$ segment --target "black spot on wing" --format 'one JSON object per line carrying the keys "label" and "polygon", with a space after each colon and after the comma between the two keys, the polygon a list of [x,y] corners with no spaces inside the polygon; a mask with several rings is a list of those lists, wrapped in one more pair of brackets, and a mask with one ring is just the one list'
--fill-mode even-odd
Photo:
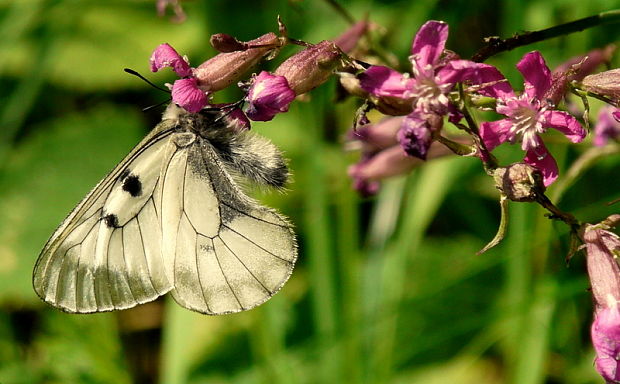
{"label": "black spot on wing", "polygon": [[138,176],[134,175],[129,175],[123,179],[122,189],[127,192],[133,197],[141,196],[142,192],[142,184]]}
{"label": "black spot on wing", "polygon": [[114,214],[108,214],[102,217],[102,218],[106,225],[111,228],[119,228],[118,217]]}

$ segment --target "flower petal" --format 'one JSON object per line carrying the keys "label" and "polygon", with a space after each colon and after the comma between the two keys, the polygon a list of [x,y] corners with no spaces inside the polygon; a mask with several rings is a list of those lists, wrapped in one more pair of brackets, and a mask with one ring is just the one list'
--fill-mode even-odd
{"label": "flower petal", "polygon": [[191,76],[192,72],[191,68],[186,60],[178,54],[174,48],[168,44],[164,43],[157,47],[152,54],[150,59],[151,69],[152,72],[156,72],[165,67],[170,67],[181,77]]}
{"label": "flower petal", "polygon": [[363,90],[379,97],[386,97],[407,98],[406,95],[412,87],[414,80],[409,78],[398,72],[390,68],[383,66],[372,66],[359,75],[360,85]]}
{"label": "flower petal", "polygon": [[417,67],[423,70],[429,65],[433,67],[438,61],[445,47],[445,44],[448,37],[449,27],[445,22],[430,20],[425,23],[418,31],[414,39],[411,50],[411,54],[414,55],[413,61]]}
{"label": "flower petal", "polygon": [[276,114],[288,111],[289,104],[295,99],[296,95],[294,91],[290,89],[287,79],[283,76],[275,76],[263,70],[255,79],[254,82],[248,91],[247,99],[248,105],[246,112],[248,117],[252,120],[257,121],[270,121]]}
{"label": "flower petal", "polygon": [[432,131],[428,120],[419,115],[418,112],[414,111],[403,119],[403,123],[397,135],[400,144],[403,149],[409,156],[413,156],[425,160],[427,155],[428,150],[432,141]]}
{"label": "flower petal", "polygon": [[620,363],[616,358],[620,352],[620,309],[617,304],[610,307],[607,307],[601,310],[595,315],[595,319],[592,325],[591,334],[593,345],[597,355],[595,362],[596,368],[599,373],[608,383],[616,383],[620,382]]}
{"label": "flower petal", "polygon": [[439,71],[438,75],[442,77],[447,68],[452,68],[459,77],[456,81],[466,81],[469,85],[477,86],[477,92],[485,96],[506,99],[515,96],[510,84],[497,68],[491,65],[480,63],[476,63],[465,60],[454,60],[448,64],[445,68]]}
{"label": "flower petal", "polygon": [[182,107],[189,112],[196,113],[200,111],[208,102],[207,94],[198,88],[196,78],[189,78],[187,79],[180,79],[175,81],[172,87],[172,101]]}
{"label": "flower petal", "polygon": [[549,153],[542,140],[539,140],[537,147],[534,149],[528,150],[524,159],[524,162],[533,166],[540,170],[543,176],[543,182],[546,187],[553,183],[557,178],[559,173],[557,164],[553,156]]}
{"label": "flower petal", "polygon": [[387,117],[376,123],[368,124],[359,127],[355,130],[350,132],[350,139],[361,141],[363,150],[369,152],[375,152],[398,144],[396,137],[396,135],[402,124],[403,117]]}
{"label": "flower petal", "polygon": [[406,173],[423,162],[420,159],[407,156],[399,146],[395,145],[379,152],[361,161],[349,169],[349,176],[360,178],[366,181],[375,181],[384,179],[393,176]]}
{"label": "flower petal", "polygon": [[512,122],[508,119],[503,119],[498,121],[488,122],[484,122],[480,124],[480,136],[488,150],[490,151],[498,146],[503,143],[509,141],[510,137],[510,130],[512,127]]}
{"label": "flower petal", "polygon": [[537,51],[533,51],[524,55],[517,65],[517,69],[522,73],[525,81],[525,88],[524,92],[528,94],[528,96],[541,100],[544,98],[544,94],[551,88],[552,80],[551,72],[544,60],[541,54]]}
{"label": "flower petal", "polygon": [[556,129],[561,132],[573,143],[579,143],[584,139],[587,133],[578,121],[571,115],[566,112],[560,111],[548,110],[543,112],[542,111],[543,125],[544,127],[548,127]]}

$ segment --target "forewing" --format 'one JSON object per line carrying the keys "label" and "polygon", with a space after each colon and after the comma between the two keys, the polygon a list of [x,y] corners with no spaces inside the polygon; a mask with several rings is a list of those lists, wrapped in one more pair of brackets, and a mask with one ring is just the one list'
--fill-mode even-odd
{"label": "forewing", "polygon": [[197,137],[192,144],[176,151],[163,178],[162,197],[162,216],[163,252],[169,271],[173,276],[173,297],[181,305],[189,309],[208,314],[222,314],[250,309],[264,302],[279,290],[291,274],[297,257],[296,240],[291,226],[284,217],[272,210],[258,204],[246,196],[236,185],[224,169],[216,152],[207,140]]}
{"label": "forewing", "polygon": [[95,187],[69,215],[48,241],[37,261],[33,275],[33,286],[38,295],[45,301],[68,312],[87,313],[127,308],[153,300],[169,291],[172,287],[171,280],[165,274],[161,249],[160,213],[158,209],[161,192],[161,171],[177,149],[170,141],[174,126],[172,122],[164,121],[157,126],[114,170]]}

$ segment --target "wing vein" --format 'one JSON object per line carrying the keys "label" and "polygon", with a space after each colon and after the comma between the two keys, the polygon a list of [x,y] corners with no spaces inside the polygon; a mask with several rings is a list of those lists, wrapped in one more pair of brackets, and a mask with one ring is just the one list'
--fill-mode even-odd
{"label": "wing vein", "polygon": [[123,268],[123,273],[125,276],[129,290],[129,292],[131,295],[134,303],[137,303],[136,297],[134,294],[132,289],[127,266],[127,262],[125,254],[124,241],[124,228],[121,231],[121,244],[123,261],[125,265],[125,268]]}
{"label": "wing vein", "polygon": [[[146,254],[146,247],[142,233],[141,225],[140,222],[139,218],[139,214],[135,216],[138,227],[138,232],[140,236],[142,247],[143,252],[144,260],[148,273],[149,280],[154,291],[157,292],[158,296],[162,296],[162,293],[158,291],[158,290],[153,283],[151,276],[151,271]],[[150,200],[148,201],[152,201],[152,197],[148,199]],[[153,204],[154,206],[154,201]]]}
{"label": "wing vein", "polygon": [[229,208],[238,212],[243,215],[247,216],[256,220],[272,225],[284,228],[291,228],[290,225],[283,224],[279,224],[275,223],[259,218],[247,213],[247,212],[242,211],[235,207],[230,205],[225,202],[221,202],[222,205],[224,205]]}
{"label": "wing vein", "polygon": [[225,272],[224,271],[221,265],[219,258],[217,254],[217,251],[213,242],[213,239],[211,239],[213,247],[215,257],[218,264],[220,270],[231,292],[235,298],[241,309],[243,310],[244,308],[232,287],[229,282]]}
{"label": "wing vein", "polygon": [[290,264],[293,264],[293,262],[289,260],[287,260],[277,255],[261,246],[239,232],[230,227],[225,224],[222,223],[222,225],[231,231],[242,237],[262,250],[266,252],[274,257]]}
{"label": "wing vein", "polygon": [[267,293],[271,294],[272,292],[262,283],[246,265],[235,253],[222,238],[218,236],[220,240],[224,245],[230,252],[243,266],[248,272],[261,286]]}
{"label": "wing vein", "polygon": [[196,269],[198,278],[198,282],[200,286],[202,296],[206,306],[208,312],[212,312],[210,309],[206,296],[204,292],[204,287],[202,282],[199,263],[198,258],[198,236],[196,236],[195,247],[195,253]]}

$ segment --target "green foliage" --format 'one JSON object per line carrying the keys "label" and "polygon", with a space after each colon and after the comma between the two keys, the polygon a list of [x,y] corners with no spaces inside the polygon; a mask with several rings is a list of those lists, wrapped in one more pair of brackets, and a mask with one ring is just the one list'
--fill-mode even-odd
{"label": "green foliage", "polygon": [[[591,307],[582,257],[578,254],[567,269],[563,260],[569,247],[565,227],[553,225],[535,205],[512,204],[508,236],[498,248],[480,256],[474,255],[494,235],[499,219],[498,195],[476,160],[459,158],[431,162],[408,176],[387,180],[377,198],[361,200],[351,189],[345,170],[355,157],[342,151],[341,138],[350,126],[356,102],[335,103],[335,82],[327,83],[270,123],[255,124],[253,129],[273,140],[287,154],[294,177],[287,194],[256,192],[262,201],[282,211],[296,224],[300,245],[299,265],[283,290],[266,304],[246,313],[217,317],[198,315],[169,302],[153,304],[154,312],[76,316],[63,313],[42,304],[31,289],[31,271],[41,247],[67,213],[160,118],[157,110],[141,114],[140,109],[168,98],[121,71],[126,66],[147,74],[149,53],[161,42],[170,42],[196,66],[215,53],[208,43],[210,33],[224,32],[245,40],[276,29],[276,14],[282,15],[292,37],[312,42],[336,37],[348,26],[326,1],[278,1],[246,2],[194,0],[182,3],[189,20],[180,26],[156,17],[154,1],[0,0],[0,84],[3,88],[0,109],[0,383],[131,383],[142,368],[165,384],[274,383],[532,383],[555,382],[580,384],[601,382],[592,366],[593,355],[588,338]],[[405,64],[414,32],[430,17],[451,23],[449,47],[467,58],[481,45],[483,37],[546,27],[613,8],[615,1],[375,1],[353,0],[339,2],[358,19],[366,16],[386,30],[379,47]],[[615,209],[605,206],[620,185],[615,173],[620,161],[615,155],[594,164],[562,194],[560,205],[584,220],[600,220]],[[513,66],[523,53],[539,48],[552,67],[570,57],[617,40],[617,26],[600,27],[499,55],[490,60],[519,85],[522,79]],[[565,168],[591,144],[568,149],[560,139],[551,148]],[[174,79],[169,71],[146,76],[159,84]],[[272,68],[295,50],[288,47],[265,68]]]}

